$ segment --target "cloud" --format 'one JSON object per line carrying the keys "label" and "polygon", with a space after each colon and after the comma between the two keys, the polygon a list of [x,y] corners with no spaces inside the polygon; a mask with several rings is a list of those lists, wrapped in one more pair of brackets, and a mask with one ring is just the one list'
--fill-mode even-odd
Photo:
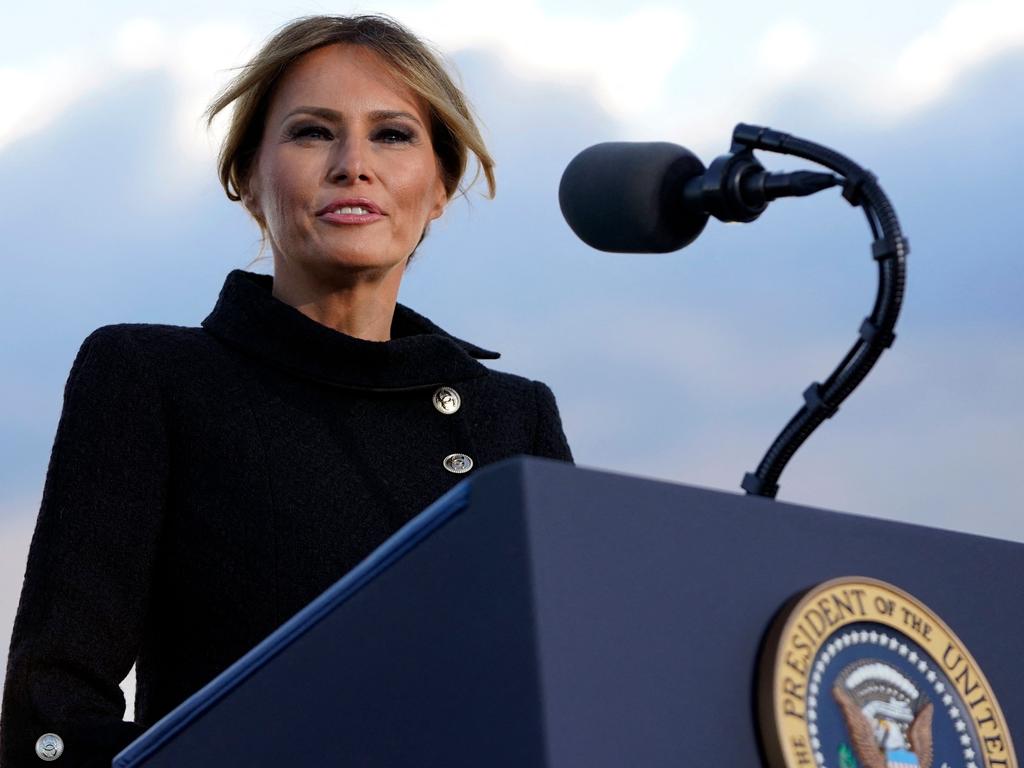
{"label": "cloud", "polygon": [[165,72],[171,79],[174,104],[166,135],[160,189],[169,193],[195,181],[197,173],[206,171],[224,132],[225,121],[221,116],[209,134],[200,117],[211,99],[233,74],[232,69],[246,62],[259,42],[252,29],[238,23],[203,22],[178,29],[150,18],[135,18],[117,25],[106,39],[98,41],[93,48],[81,48],[49,57],[36,64],[0,69],[0,101],[7,105],[0,115],[0,153],[21,139],[42,132],[69,109],[113,84],[147,72]]}
{"label": "cloud", "polygon": [[167,59],[167,42],[165,29],[153,19],[141,18],[124,22],[114,31],[113,58],[122,67],[128,70],[153,68],[164,64]]}
{"label": "cloud", "polygon": [[[1010,52],[1024,48],[1024,5],[1016,0],[971,0],[959,3],[931,22],[924,17],[917,29],[901,37],[886,39],[867,30],[828,26],[829,18],[818,17],[813,24],[803,18],[791,18],[770,26],[754,41],[737,40],[731,49],[731,67],[705,68],[687,84],[700,92],[700,110],[675,109],[665,117],[675,134],[686,137],[687,145],[702,151],[716,151],[737,121],[771,124],[783,112],[789,125],[774,127],[795,129],[817,116],[829,124],[844,124],[856,130],[887,128],[906,122],[947,98],[973,73]],[[662,95],[666,102],[686,104],[679,91]],[[627,127],[633,132],[643,131],[640,121]],[[752,55],[744,60],[743,48],[750,47]],[[870,7],[860,7],[857,11],[869,15]],[[700,27],[701,37],[714,33]]]}
{"label": "cloud", "polygon": [[797,21],[784,21],[774,25],[766,31],[756,47],[756,60],[759,76],[775,82],[789,81],[805,73],[814,62],[818,51],[818,43],[812,30],[804,23]]}
{"label": "cloud", "polygon": [[[685,50],[692,26],[687,16],[667,6],[647,6],[608,19],[552,13],[534,2],[492,7],[484,24],[477,5],[469,0],[442,0],[433,4],[395,10],[396,17],[449,52],[476,48],[495,54],[521,77],[570,83],[591,92],[613,114],[626,115],[655,106],[664,97],[667,78]],[[38,65],[0,70],[0,99],[16,106],[0,118],[0,151],[17,139],[42,129],[57,115],[110,80],[142,70],[165,69],[177,84],[173,134],[176,151],[181,153],[172,169],[209,161],[224,130],[218,127],[209,138],[198,118],[237,66],[244,63],[262,41],[263,34],[239,23],[203,22],[177,28],[152,18],[140,17],[120,23],[106,40],[96,41],[95,47],[73,55],[57,56]]]}
{"label": "cloud", "polygon": [[[561,83],[588,93],[618,123],[620,135],[643,140],[678,134],[700,150],[718,146],[737,119],[760,121],[796,87],[820,94],[818,106],[858,124],[899,121],[932,103],[956,85],[964,73],[1024,42],[1024,7],[1016,0],[974,0],[956,5],[936,23],[886,53],[860,46],[862,34],[794,17],[739,33],[723,14],[686,12],[663,2],[602,15],[562,12],[539,0],[489,7],[485,18],[472,0],[437,0],[432,3],[393,7],[394,16],[451,54],[477,49],[493,55],[520,78]],[[225,127],[221,119],[209,135],[199,119],[207,104],[232,74],[256,49],[267,32],[244,23],[209,21],[173,23],[142,15],[115,25],[107,38],[30,65],[0,69],[0,98],[8,106],[0,117],[0,152],[17,140],[42,130],[59,114],[106,83],[141,71],[164,70],[172,77],[174,96],[163,188],[190,187],[209,166]],[[715,59],[728,49],[728,67]]]}
{"label": "cloud", "polygon": [[0,103],[4,103],[4,109],[0,111],[0,151],[14,142],[47,129],[59,115],[101,84],[104,78],[104,68],[88,58],[70,54],[62,54],[49,57],[39,64],[31,67],[0,67]]}
{"label": "cloud", "polygon": [[886,96],[875,100],[875,107],[899,113],[914,111],[934,102],[947,93],[960,77],[979,65],[1008,51],[1024,46],[1024,5],[1017,0],[989,0],[981,2],[966,2],[953,7],[938,25],[914,38],[900,53],[896,59]]}
{"label": "cloud", "polygon": [[534,0],[488,7],[486,19],[483,23],[475,0],[443,0],[432,5],[396,9],[395,16],[448,51],[477,47],[495,54],[520,77],[554,80],[591,89],[599,102],[613,114],[624,115],[653,106],[663,97],[668,76],[686,50],[693,30],[689,16],[667,5],[647,5],[603,19],[592,14],[566,14],[550,11]]}
{"label": "cloud", "polygon": [[[973,0],[955,5],[930,27],[920,31],[890,53],[883,49],[860,52],[849,44],[832,46],[814,60],[814,68],[806,68],[799,79],[794,77],[776,79],[760,100],[761,105],[770,103],[795,87],[818,93],[818,107],[832,111],[834,119],[888,126],[918,114],[935,104],[978,68],[1012,51],[1024,48],[1024,6],[1016,0]],[[801,41],[796,29],[776,34],[775,50],[785,50],[786,35],[792,38],[794,52],[788,54],[802,61],[807,58],[799,53],[801,47],[810,44],[808,38]],[[767,46],[770,38],[767,34],[761,46]]]}

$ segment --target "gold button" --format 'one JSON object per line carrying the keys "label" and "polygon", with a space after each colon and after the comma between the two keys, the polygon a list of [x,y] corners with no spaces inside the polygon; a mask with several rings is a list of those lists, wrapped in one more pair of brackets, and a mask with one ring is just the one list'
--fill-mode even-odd
{"label": "gold button", "polygon": [[444,468],[450,472],[456,474],[462,474],[470,471],[473,466],[473,460],[467,455],[460,453],[455,453],[446,457],[443,461]]}
{"label": "gold button", "polygon": [[37,756],[44,761],[55,761],[63,754],[64,748],[64,743],[59,735],[52,733],[47,733],[39,737],[36,743],[35,748]]}
{"label": "gold button", "polygon": [[459,410],[461,403],[461,397],[452,387],[442,386],[435,391],[432,398],[434,406],[440,413],[447,415],[453,414]]}

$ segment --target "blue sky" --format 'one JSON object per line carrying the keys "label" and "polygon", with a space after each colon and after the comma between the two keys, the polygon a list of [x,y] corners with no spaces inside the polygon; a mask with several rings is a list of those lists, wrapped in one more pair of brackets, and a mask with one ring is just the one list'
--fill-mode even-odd
{"label": "blue sky", "polygon": [[[547,381],[555,391],[578,464],[734,491],[797,406],[804,386],[826,376],[847,349],[873,300],[876,279],[862,216],[832,191],[807,200],[780,201],[752,226],[710,225],[699,241],[681,253],[649,256],[596,253],[575,239],[558,214],[556,191],[562,168],[581,148],[603,140],[665,140],[687,145],[707,161],[726,149],[735,122],[761,122],[834,146],[878,173],[912,242],[907,297],[896,343],[842,410],[805,444],[783,476],[780,499],[1024,541],[1017,462],[1024,439],[1024,409],[1017,396],[1024,378],[1024,281],[1019,240],[1020,137],[1024,131],[1024,7],[1018,2],[811,3],[651,4],[627,10],[613,3],[516,3],[515,11],[460,1],[389,5],[388,12],[436,42],[451,57],[482,119],[498,172],[498,199],[457,201],[435,226],[406,278],[400,299],[457,335],[504,353],[497,366]],[[81,18],[23,4],[8,12],[0,37],[0,230],[4,235],[5,275],[0,290],[0,339],[7,367],[0,383],[0,643],[6,646],[67,373],[80,341],[98,325],[115,322],[198,323],[210,311],[225,274],[256,257],[258,231],[218,188],[213,161],[220,128],[207,135],[199,114],[229,74],[276,26],[304,13],[375,10],[304,3],[178,2],[171,9],[135,2],[100,4]],[[773,168],[798,164],[765,158]]]}

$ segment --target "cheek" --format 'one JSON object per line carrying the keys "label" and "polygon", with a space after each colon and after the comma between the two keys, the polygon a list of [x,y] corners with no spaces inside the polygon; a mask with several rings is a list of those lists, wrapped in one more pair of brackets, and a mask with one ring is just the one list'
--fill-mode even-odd
{"label": "cheek", "polygon": [[277,163],[268,165],[263,180],[263,208],[271,225],[278,228],[295,226],[298,217],[303,213],[311,195],[309,179],[313,169],[305,169],[293,163]]}
{"label": "cheek", "polygon": [[309,192],[310,186],[315,186],[316,176],[316,163],[314,158],[309,157],[310,153],[291,152],[289,146],[265,148],[261,151],[258,169],[261,198],[264,210],[271,207],[285,209],[300,203]]}
{"label": "cheek", "polygon": [[424,224],[437,204],[439,189],[443,191],[443,187],[434,162],[423,164],[415,169],[411,169],[400,178],[396,180],[394,187],[396,198],[401,200],[402,207],[413,220],[409,222],[410,227],[419,228]]}

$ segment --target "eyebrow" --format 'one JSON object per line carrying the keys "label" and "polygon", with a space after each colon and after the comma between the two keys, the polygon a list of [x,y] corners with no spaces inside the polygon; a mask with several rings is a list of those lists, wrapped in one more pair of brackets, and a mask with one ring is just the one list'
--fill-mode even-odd
{"label": "eyebrow", "polygon": [[[317,116],[330,121],[340,122],[343,117],[341,113],[325,107],[307,106],[301,106],[294,109],[285,116],[284,120],[294,115],[302,113]],[[377,122],[399,118],[409,119],[422,126],[421,122],[416,116],[409,112],[393,110],[376,110],[369,113],[370,121]]]}

